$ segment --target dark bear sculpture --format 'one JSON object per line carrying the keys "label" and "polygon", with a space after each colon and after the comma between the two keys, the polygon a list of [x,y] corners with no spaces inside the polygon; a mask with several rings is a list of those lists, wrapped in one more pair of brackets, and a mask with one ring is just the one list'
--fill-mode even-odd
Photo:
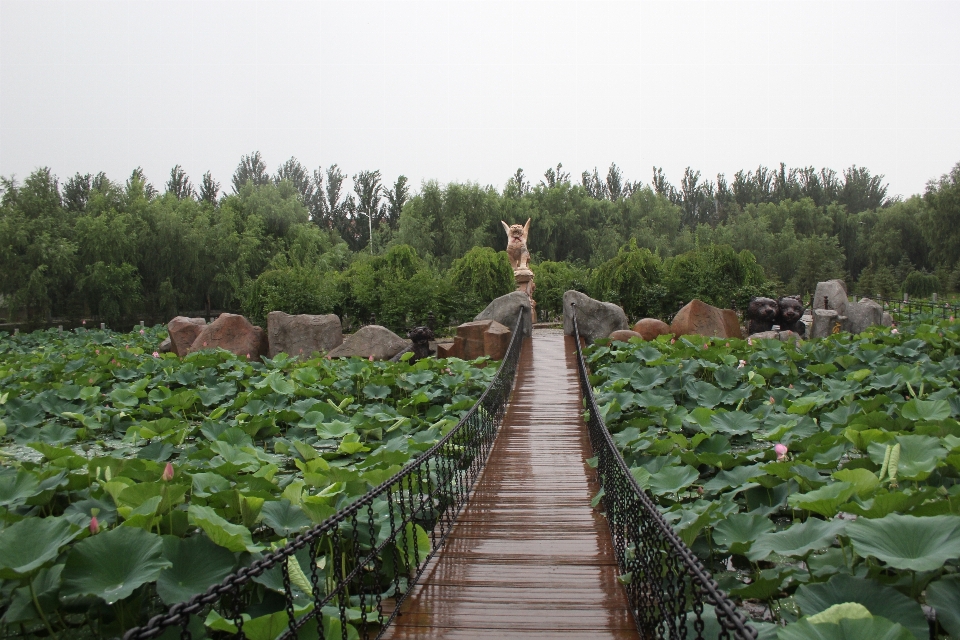
{"label": "dark bear sculpture", "polygon": [[753,297],[750,301],[746,312],[747,322],[747,334],[750,335],[761,332],[772,330],[773,326],[776,322],[778,316],[779,308],[777,301],[766,297]]}
{"label": "dark bear sculpture", "polygon": [[420,359],[428,357],[432,354],[430,352],[429,341],[435,338],[432,328],[426,326],[419,326],[410,330],[408,337],[413,341],[412,350],[414,354],[410,362],[414,362]]}
{"label": "dark bear sculpture", "polygon": [[779,310],[776,318],[776,322],[779,326],[781,330],[787,330],[792,331],[803,337],[805,334],[805,325],[801,320],[804,313],[804,306],[800,299],[800,296],[788,296],[780,299],[778,304]]}

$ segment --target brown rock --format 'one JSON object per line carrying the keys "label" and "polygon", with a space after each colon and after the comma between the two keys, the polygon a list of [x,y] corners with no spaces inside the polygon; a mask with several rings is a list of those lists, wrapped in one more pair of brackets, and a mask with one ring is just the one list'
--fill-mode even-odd
{"label": "brown rock", "polygon": [[262,328],[253,325],[243,316],[234,314],[224,313],[210,324],[204,327],[194,341],[189,350],[190,353],[202,350],[221,348],[228,350],[241,357],[247,356],[252,360],[259,360],[261,356],[267,355],[268,351],[267,337]]}
{"label": "brown rock", "polygon": [[206,326],[206,322],[204,318],[190,318],[181,316],[177,316],[168,323],[168,328],[169,338],[171,342],[171,351],[180,357],[185,356],[189,351],[194,341]]}
{"label": "brown rock", "polygon": [[455,343],[437,343],[437,357],[440,358],[459,357],[459,355],[455,349]]}
{"label": "brown rock", "polygon": [[457,335],[455,339],[455,343],[458,347],[461,355],[459,357],[466,360],[470,360],[481,357],[485,354],[485,341],[484,334],[495,320],[481,320],[461,324],[457,328]]}
{"label": "brown rock", "polygon": [[506,354],[511,338],[511,330],[505,326],[493,320],[483,335],[484,341],[484,353],[492,359],[497,360],[502,360]]}
{"label": "brown rock", "polygon": [[658,336],[671,333],[670,326],[658,319],[652,318],[644,318],[637,322],[633,327],[633,331],[637,333],[645,340],[655,340]]}
{"label": "brown rock", "polygon": [[629,330],[619,330],[612,332],[609,336],[609,340],[615,341],[628,342],[631,338],[636,337],[643,339],[643,336],[639,333],[635,331]]}
{"label": "brown rock", "polygon": [[269,344],[269,357],[273,358],[280,353],[308,358],[315,352],[327,352],[343,344],[342,326],[339,317],[333,314],[321,315],[291,315],[278,311],[268,313],[267,322],[267,332]]}
{"label": "brown rock", "polygon": [[684,335],[697,335],[727,338],[743,338],[735,311],[720,309],[694,299],[677,313],[671,325],[671,332],[677,337]]}

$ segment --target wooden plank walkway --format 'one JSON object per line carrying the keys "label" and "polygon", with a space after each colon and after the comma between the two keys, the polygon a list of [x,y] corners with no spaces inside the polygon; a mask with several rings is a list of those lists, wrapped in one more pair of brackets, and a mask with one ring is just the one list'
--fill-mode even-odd
{"label": "wooden plank walkway", "polygon": [[585,427],[582,423],[574,344],[559,331],[537,331],[525,341],[516,387],[490,458],[465,509],[445,545],[429,565],[385,637],[395,640],[417,639],[534,638],[622,639],[639,637],[623,591],[616,579],[617,569],[606,522],[589,504],[599,488],[584,460],[592,455]]}

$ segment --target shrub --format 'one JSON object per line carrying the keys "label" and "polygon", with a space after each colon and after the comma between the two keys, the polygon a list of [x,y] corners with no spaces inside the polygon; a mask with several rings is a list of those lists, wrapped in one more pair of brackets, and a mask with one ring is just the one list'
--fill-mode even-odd
{"label": "shrub", "polygon": [[667,295],[667,291],[662,284],[663,272],[663,265],[659,257],[646,248],[638,248],[635,240],[631,239],[630,244],[620,249],[617,256],[603,263],[595,270],[591,286],[593,297],[617,304],[623,308],[629,318],[634,319],[662,315],[664,310],[663,302]]}
{"label": "shrub", "polygon": [[550,317],[562,314],[562,304],[563,294],[569,290],[575,290],[588,294],[590,282],[590,270],[580,265],[563,262],[546,261],[532,266],[535,276],[535,286],[534,297],[536,301],[538,312]]}
{"label": "shrub", "polygon": [[291,314],[312,314],[317,315],[337,312],[343,300],[338,285],[339,275],[334,272],[325,272],[313,267],[295,266],[287,266],[265,271],[248,285],[244,293],[242,306],[244,313],[253,323],[265,326],[267,314],[272,311],[281,311]]}
{"label": "shrub", "polygon": [[745,309],[750,297],[761,295],[772,297],[776,295],[775,284],[769,281],[751,251],[745,250],[738,253],[729,245],[708,245],[674,257],[666,263],[664,282],[668,291],[668,316],[695,298],[721,308]]}
{"label": "shrub", "polygon": [[911,296],[924,298],[929,297],[934,293],[939,293],[941,289],[941,284],[940,280],[935,274],[931,274],[924,271],[912,271],[906,278],[903,284],[903,291]]}
{"label": "shrub", "polygon": [[491,248],[478,246],[472,248],[461,258],[454,261],[448,273],[448,277],[452,290],[458,297],[460,311],[457,315],[464,318],[472,318],[481,311],[493,300],[516,289],[512,268],[505,252],[498,252]]}

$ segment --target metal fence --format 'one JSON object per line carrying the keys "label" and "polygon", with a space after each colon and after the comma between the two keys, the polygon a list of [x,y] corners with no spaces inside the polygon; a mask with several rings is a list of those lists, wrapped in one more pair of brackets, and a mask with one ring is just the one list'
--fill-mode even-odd
{"label": "metal fence", "polygon": [[[947,303],[941,303],[930,300],[919,300],[891,298],[867,295],[867,297],[882,305],[885,310],[900,317],[900,319],[913,320],[914,316],[918,316],[925,313],[945,320],[950,317],[957,317],[960,306]],[[855,301],[861,299],[852,294],[850,299]]]}
{"label": "metal fence", "polygon": [[[590,440],[597,459],[597,468],[603,493],[602,503],[613,540],[616,557],[635,621],[643,638],[721,638],[756,639],[757,633],[722,591],[701,562],[676,534],[660,513],[653,501],[634,479],[601,417],[596,403],[581,349],[576,313],[574,308],[573,321],[579,379],[588,414],[587,421]],[[719,628],[715,636],[708,633],[706,604],[713,608]]]}
{"label": "metal fence", "polygon": [[280,639],[297,638],[300,633],[325,639],[380,638],[396,616],[403,601],[449,533],[489,455],[509,400],[520,356],[524,311],[520,312],[507,352],[496,374],[473,408],[444,438],[400,472],[324,522],[296,536],[288,544],[226,578],[205,592],[152,618],[146,625],[129,630],[123,640],[144,640],[157,637],[170,627],[179,627],[182,640],[191,640],[191,616],[206,615],[213,611],[219,616],[212,627],[218,637],[245,639],[243,629],[250,619],[245,613],[256,595],[258,584],[273,580],[282,585],[285,613],[284,628],[270,636]]}

